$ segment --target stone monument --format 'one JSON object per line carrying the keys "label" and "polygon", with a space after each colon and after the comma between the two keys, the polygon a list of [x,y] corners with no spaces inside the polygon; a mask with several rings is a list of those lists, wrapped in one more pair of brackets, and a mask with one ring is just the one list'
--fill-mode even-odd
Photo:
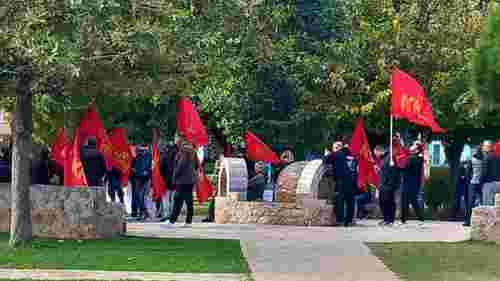
{"label": "stone monument", "polygon": [[[125,233],[126,229],[126,214],[124,209],[120,204],[106,202],[106,195],[104,187],[75,188],[70,188],[62,186],[33,185],[30,190],[31,202],[31,210],[33,229],[33,235],[37,237],[56,239],[110,239]],[[0,185],[0,232],[9,232],[10,226],[10,183],[4,183]]]}
{"label": "stone monument", "polygon": [[245,195],[248,183],[246,165],[244,159],[232,158],[224,162],[219,174],[218,187],[218,195],[216,199],[216,205],[215,215],[217,223],[262,224],[294,225],[303,226],[327,226],[335,223],[333,206],[329,198],[333,198],[333,182],[326,175],[329,168],[323,164],[321,160],[316,160],[308,162],[295,162],[286,167],[279,175],[276,190],[275,202],[264,202],[260,201],[248,202]]}
{"label": "stone monument", "polygon": [[471,221],[472,230],[471,233],[471,240],[490,241],[500,243],[500,194],[496,194],[496,206],[487,206],[477,207],[473,209]]}

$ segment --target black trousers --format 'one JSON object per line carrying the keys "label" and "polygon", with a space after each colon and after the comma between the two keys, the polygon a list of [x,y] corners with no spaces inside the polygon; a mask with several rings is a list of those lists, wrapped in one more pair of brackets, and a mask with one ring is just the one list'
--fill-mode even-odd
{"label": "black trousers", "polygon": [[418,220],[423,221],[424,221],[423,212],[423,211],[417,199],[420,191],[419,188],[417,188],[410,186],[403,186],[402,192],[401,195],[401,203],[402,207],[401,208],[402,213],[401,214],[401,220],[404,224],[407,220],[410,203],[414,209]]}
{"label": "black trousers", "polygon": [[150,216],[147,212],[146,205],[145,206],[146,194],[146,183],[148,182],[149,178],[150,177],[135,177],[134,179],[135,183],[133,187],[133,194],[132,199],[134,203],[135,200],[135,213],[134,210],[134,204],[132,204],[132,215],[137,214],[137,216],[141,217],[142,216]]}
{"label": "black trousers", "polygon": [[208,219],[212,221],[216,220],[215,219],[215,199],[212,199],[210,202],[208,212]]}
{"label": "black trousers", "polygon": [[336,204],[335,208],[336,214],[336,220],[337,224],[342,224],[347,225],[353,222],[354,213],[355,209],[355,204],[354,193],[348,192],[338,192],[336,199]]}
{"label": "black trousers", "polygon": [[193,196],[193,185],[176,185],[176,192],[174,198],[174,205],[172,215],[169,221],[173,224],[176,222],[179,216],[184,202],[186,203],[187,208],[187,212],[186,223],[188,224],[192,223],[193,213],[194,215]]}
{"label": "black trousers", "polygon": [[482,185],[480,184],[470,184],[467,188],[465,194],[465,203],[466,201],[464,223],[469,225],[471,224],[471,220],[472,210],[475,206],[475,203],[477,199],[482,200],[481,191]]}
{"label": "black trousers", "polygon": [[121,203],[123,204],[124,202],[124,192],[122,188],[121,187],[121,182],[119,176],[117,180],[116,178],[111,178],[109,181],[108,193],[112,202],[116,202],[116,195],[117,195],[120,202]]}
{"label": "black trousers", "polygon": [[380,208],[383,214],[383,218],[385,223],[394,223],[395,219],[396,211],[395,189],[393,188],[381,188],[380,191],[379,196],[379,200]]}

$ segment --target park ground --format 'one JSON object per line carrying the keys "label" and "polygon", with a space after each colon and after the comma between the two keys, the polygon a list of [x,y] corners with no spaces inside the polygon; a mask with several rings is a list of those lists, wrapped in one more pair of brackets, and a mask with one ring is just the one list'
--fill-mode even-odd
{"label": "park ground", "polygon": [[349,228],[235,225],[195,224],[192,229],[162,229],[158,223],[130,224],[128,228],[128,236],[114,241],[74,241],[36,240],[31,247],[13,251],[7,248],[8,235],[0,235],[0,278],[59,280],[105,280],[214,281],[250,280],[263,281],[327,281],[396,281],[400,280],[415,281],[500,281],[500,268],[498,262],[500,255],[500,245],[488,243],[466,241],[469,237],[469,230],[454,222],[430,222],[424,227],[419,227],[415,221],[408,225],[385,228],[377,226],[375,221],[362,221],[359,227]]}

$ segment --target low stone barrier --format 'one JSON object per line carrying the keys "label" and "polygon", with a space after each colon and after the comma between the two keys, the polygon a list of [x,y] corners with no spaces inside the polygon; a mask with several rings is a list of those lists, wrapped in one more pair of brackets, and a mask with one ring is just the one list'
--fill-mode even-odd
{"label": "low stone barrier", "polygon": [[471,220],[472,231],[471,232],[471,240],[492,241],[500,243],[500,194],[496,194],[496,207],[490,206],[478,207],[473,209]]}
{"label": "low stone barrier", "polygon": [[335,222],[334,213],[332,205],[323,204],[318,200],[312,200],[293,203],[287,202],[252,202],[235,200],[230,197],[216,197],[216,208],[215,215],[216,219],[216,223],[222,224],[226,223],[243,224],[264,224],[285,225],[308,226],[332,226]]}
{"label": "low stone barrier", "polygon": [[[109,239],[124,234],[126,226],[126,214],[124,208],[118,204],[106,202],[106,197],[105,188],[101,187],[77,188],[69,188],[62,186],[55,186],[35,185],[31,187],[31,206],[33,230],[33,235],[38,237],[58,239]],[[10,184],[0,184],[0,232],[9,232],[10,226]]]}

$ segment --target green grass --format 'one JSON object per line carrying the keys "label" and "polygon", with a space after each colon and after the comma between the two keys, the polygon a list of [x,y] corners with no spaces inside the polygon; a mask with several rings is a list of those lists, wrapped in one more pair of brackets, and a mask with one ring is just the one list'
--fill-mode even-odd
{"label": "green grass", "polygon": [[30,269],[36,268],[41,269],[92,270],[115,271],[171,272],[176,273],[249,273],[249,267],[241,252],[239,241],[233,240],[199,240],[177,239],[153,239],[133,237],[126,237],[114,240],[77,241],[35,240],[30,247],[15,249],[8,248],[8,236],[0,233],[0,267],[7,268]]}
{"label": "green grass", "polygon": [[374,254],[380,258],[391,270],[399,275],[403,280],[410,281],[500,281],[500,245],[491,243],[466,241],[458,243],[433,242],[377,243],[369,243],[368,245]]}

